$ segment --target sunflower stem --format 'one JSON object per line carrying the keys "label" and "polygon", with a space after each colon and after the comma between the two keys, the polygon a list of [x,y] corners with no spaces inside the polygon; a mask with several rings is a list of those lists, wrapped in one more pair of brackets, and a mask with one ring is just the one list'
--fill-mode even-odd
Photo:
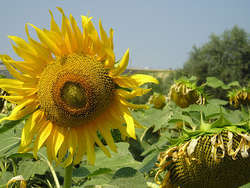
{"label": "sunflower stem", "polygon": [[47,163],[50,169],[56,185],[56,188],[60,188],[60,184],[57,176],[52,164],[51,165],[50,161],[41,153],[38,154],[42,157],[40,158]]}
{"label": "sunflower stem", "polygon": [[71,164],[65,168],[64,184],[63,188],[70,188],[72,184],[72,177],[73,167],[73,163]]}

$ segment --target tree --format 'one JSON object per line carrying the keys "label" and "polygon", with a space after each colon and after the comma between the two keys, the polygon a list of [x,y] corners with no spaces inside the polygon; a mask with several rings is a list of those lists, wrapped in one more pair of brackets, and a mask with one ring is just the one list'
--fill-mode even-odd
{"label": "tree", "polygon": [[194,46],[190,54],[188,61],[184,64],[183,71],[187,74],[197,76],[199,83],[205,82],[207,76],[213,76],[227,83],[237,80],[242,85],[247,85],[250,79],[250,35],[242,29],[236,26],[234,26],[231,30],[227,30],[220,36],[213,34],[210,37],[210,41],[199,48]]}

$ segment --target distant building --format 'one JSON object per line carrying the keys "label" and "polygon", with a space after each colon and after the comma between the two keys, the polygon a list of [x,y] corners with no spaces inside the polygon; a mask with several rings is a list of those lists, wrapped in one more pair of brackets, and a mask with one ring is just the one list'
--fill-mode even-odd
{"label": "distant building", "polygon": [[[143,68],[130,68],[126,69],[124,73],[127,74],[143,73],[155,73],[160,72],[158,73],[163,72],[169,72],[172,70],[156,69],[150,69],[147,67]],[[5,66],[1,61],[0,64],[0,75],[4,75],[5,77],[10,78],[12,77],[9,73]]]}

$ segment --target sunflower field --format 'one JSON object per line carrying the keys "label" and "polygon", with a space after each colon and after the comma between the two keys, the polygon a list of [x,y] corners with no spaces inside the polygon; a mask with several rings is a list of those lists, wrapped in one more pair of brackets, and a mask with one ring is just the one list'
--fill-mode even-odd
{"label": "sunflower field", "polygon": [[[81,28],[77,24],[75,19],[71,14],[68,18],[62,9],[58,8],[62,16],[62,26],[58,26],[51,11],[50,29],[41,29],[32,24],[26,24],[25,29],[27,36],[27,41],[17,36],[9,36],[15,53],[23,60],[17,61],[5,54],[0,55],[0,59],[4,64],[11,76],[7,78],[0,78],[0,187],[20,187],[65,188],[76,187],[153,188],[224,188],[250,187],[250,114],[249,109],[250,93],[249,86],[241,86],[237,80],[226,84],[222,81],[214,77],[207,77],[205,82],[199,83],[196,77],[180,77],[180,71],[145,71],[127,69],[129,58],[129,48],[119,60],[115,55],[113,41],[113,29],[109,29],[109,34],[104,30],[101,21],[99,21],[99,33],[92,21],[92,17],[81,16]],[[38,40],[31,37],[29,28],[36,32]],[[223,98],[216,97],[218,92],[223,93]]]}
{"label": "sunflower field", "polygon": [[[144,127],[136,129],[136,139],[128,138],[123,139],[117,129],[112,129],[112,135],[117,146],[117,152],[111,152],[111,158],[107,157],[97,144],[95,147],[96,159],[95,165],[91,165],[84,157],[79,164],[74,165],[72,177],[72,187],[153,187],[224,187],[239,187],[246,188],[250,186],[246,183],[250,182],[250,159],[248,155],[250,144],[249,132],[250,126],[249,120],[250,116],[249,109],[249,92],[232,97],[239,86],[236,81],[227,85],[213,77],[208,77],[206,83],[197,87],[194,76],[190,79],[184,78],[175,81],[170,88],[168,94],[157,93],[152,90],[144,102],[148,105],[150,109],[140,109],[131,111],[133,116]],[[1,174],[0,183],[4,188],[9,181],[8,187],[59,187],[63,185],[65,173],[64,168],[49,161],[45,147],[38,151],[36,159],[31,152],[19,153],[18,151],[22,129],[28,117],[19,120],[3,122],[0,129],[0,143],[1,157],[0,164]],[[206,88],[215,88],[223,90],[228,97],[228,101],[219,99],[212,95],[205,95]],[[8,116],[14,106],[5,100],[1,100],[2,108],[1,118]],[[99,134],[100,139],[106,147],[105,139]],[[152,84],[144,84],[144,88],[152,87]],[[157,73],[149,73],[160,79]],[[230,151],[229,141],[232,143]],[[179,104],[181,100],[185,105]],[[190,93],[193,97],[187,97]],[[211,138],[215,138],[212,144]],[[231,135],[231,140],[227,138]],[[215,156],[214,162],[212,156]]]}

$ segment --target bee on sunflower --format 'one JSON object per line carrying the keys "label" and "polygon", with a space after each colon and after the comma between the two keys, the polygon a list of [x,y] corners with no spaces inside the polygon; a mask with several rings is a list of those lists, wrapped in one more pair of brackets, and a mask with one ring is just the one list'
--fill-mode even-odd
{"label": "bee on sunflower", "polygon": [[205,123],[202,117],[200,127],[201,128],[194,130],[183,128],[183,135],[179,138],[177,140],[176,144],[172,145],[165,151],[160,153],[158,157],[158,163],[156,163],[157,171],[155,178],[156,183],[160,184],[160,188],[201,188],[199,187],[208,188],[236,188],[249,182],[250,182],[250,158],[249,154],[250,150],[250,126],[249,119],[240,123],[235,124],[231,122],[222,115],[218,119],[211,123]]}
{"label": "bee on sunflower", "polygon": [[192,104],[205,104],[206,101],[203,90],[203,86],[197,86],[196,83],[195,78],[193,77],[189,79],[184,77],[177,80],[176,79],[174,83],[171,87],[168,95],[169,99],[176,103],[176,105],[177,105],[182,108],[185,108]]}
{"label": "bee on sunflower", "polygon": [[[24,39],[14,36],[8,36],[16,44],[12,44],[13,48],[17,55],[24,59],[21,61],[16,61],[7,55],[1,55],[0,57],[10,73],[16,79],[0,79],[0,87],[11,95],[1,97],[13,103],[17,104],[9,116],[2,118],[0,122],[7,120],[18,120],[28,116],[22,131],[20,148],[19,152],[23,153],[31,150],[36,158],[39,149],[44,146],[47,148],[48,159],[66,167],[72,164],[78,164],[85,154],[90,164],[95,164],[95,143],[99,146],[108,157],[110,157],[110,153],[106,146],[102,143],[97,134],[101,134],[106,143],[113,152],[117,150],[111,134],[111,129],[118,129],[121,133],[123,137],[129,136],[135,139],[135,128],[142,126],[132,118],[130,109],[147,108],[147,105],[138,105],[130,103],[127,100],[137,96],[145,95],[151,89],[144,89],[139,86],[149,82],[158,84],[156,79],[150,76],[141,74],[136,74],[128,76],[122,74],[125,70],[129,61],[129,50],[127,50],[122,58],[116,63],[113,48],[113,31],[111,28],[108,35],[104,30],[100,20],[99,24],[100,32],[100,37],[91,20],[91,17],[82,16],[82,30],[78,27],[73,15],[67,17],[62,9],[58,8],[62,15],[62,24],[60,28],[55,21],[52,13],[50,10],[51,20],[51,25],[50,29],[41,29],[31,24],[26,24],[25,28],[28,40],[27,43]],[[30,36],[28,28],[30,26],[36,31],[39,41],[37,41]]]}

